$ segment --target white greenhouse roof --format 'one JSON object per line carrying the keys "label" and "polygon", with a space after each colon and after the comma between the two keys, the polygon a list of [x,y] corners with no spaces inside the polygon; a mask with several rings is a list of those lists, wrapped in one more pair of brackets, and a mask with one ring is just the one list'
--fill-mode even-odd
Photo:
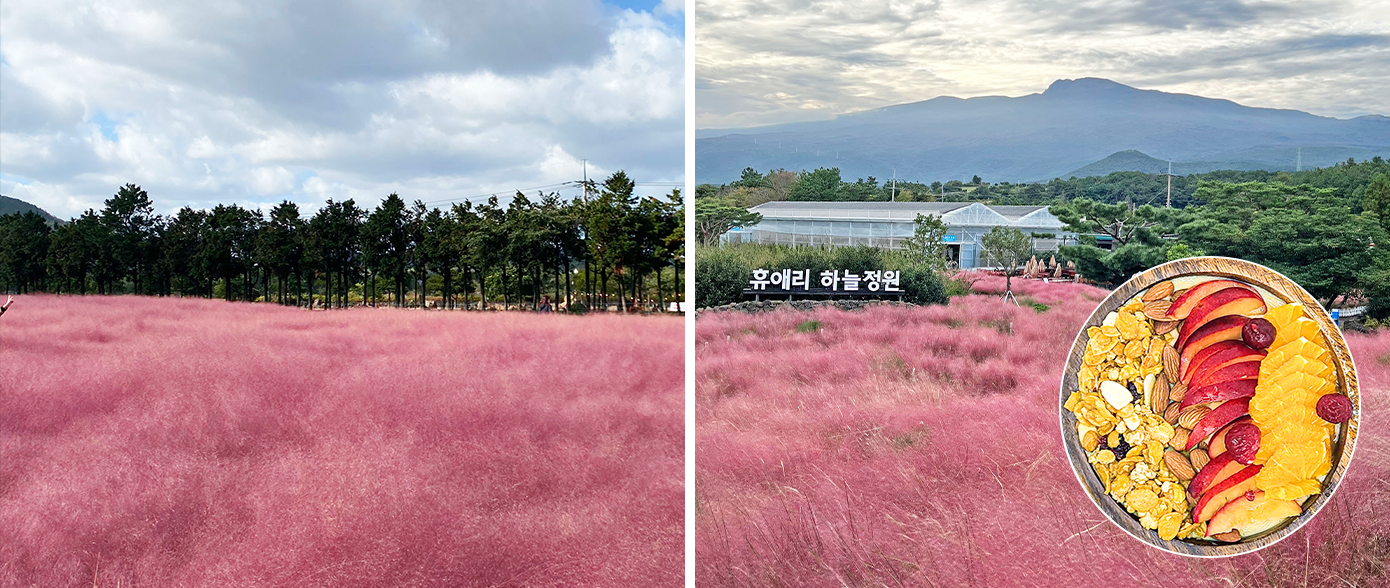
{"label": "white greenhouse roof", "polygon": [[1022,206],[988,205],[977,202],[822,202],[774,201],[755,206],[749,210],[762,214],[765,220],[863,221],[868,222],[911,222],[920,214],[940,217],[948,226],[1009,226],[1034,229],[1061,229],[1064,225],[1043,206]]}

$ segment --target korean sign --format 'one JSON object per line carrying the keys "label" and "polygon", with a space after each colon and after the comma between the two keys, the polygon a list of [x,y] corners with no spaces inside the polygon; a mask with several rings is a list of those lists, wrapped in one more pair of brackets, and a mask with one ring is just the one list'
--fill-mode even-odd
{"label": "korean sign", "polygon": [[753,270],[745,294],[805,294],[824,295],[829,294],[896,295],[902,294],[900,287],[901,272],[892,270],[872,270],[859,273],[842,270],[827,270],[817,273],[808,269],[789,269],[771,270],[761,268]]}

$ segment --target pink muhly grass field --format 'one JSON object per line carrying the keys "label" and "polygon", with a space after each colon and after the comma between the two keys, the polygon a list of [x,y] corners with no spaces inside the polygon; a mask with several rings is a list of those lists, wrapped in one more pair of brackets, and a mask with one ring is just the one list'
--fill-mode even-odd
{"label": "pink muhly grass field", "polygon": [[[1058,434],[1058,392],[1066,355],[1079,328],[1106,292],[1093,287],[1014,280],[1018,297],[1052,305],[1045,313],[1003,302],[995,295],[970,295],[943,306],[910,309],[881,307],[855,312],[704,313],[697,321],[696,492],[697,584],[703,586],[1172,586],[1389,586],[1386,556],[1390,548],[1390,433],[1380,424],[1390,419],[1390,335],[1347,335],[1360,372],[1364,424],[1351,468],[1331,501],[1309,525],[1277,545],[1247,556],[1206,561],[1168,554],[1140,543],[1106,520],[1088,499],[1068,464]],[[978,281],[976,291],[1003,291],[1001,278]]]}
{"label": "pink muhly grass field", "polygon": [[0,322],[0,586],[371,586],[677,586],[683,578],[683,321],[673,318],[475,313],[380,309],[315,312],[265,305],[134,297],[26,296]]}

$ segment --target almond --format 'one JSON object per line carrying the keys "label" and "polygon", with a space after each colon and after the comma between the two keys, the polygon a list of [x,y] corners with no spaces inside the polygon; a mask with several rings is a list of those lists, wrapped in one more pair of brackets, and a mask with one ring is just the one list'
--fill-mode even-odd
{"label": "almond", "polygon": [[1158,321],[1167,321],[1167,312],[1171,306],[1171,302],[1164,300],[1159,300],[1146,303],[1143,308],[1144,314],[1149,318]]}
{"label": "almond", "polygon": [[1194,469],[1198,471],[1205,467],[1210,460],[1209,456],[1205,450],[1195,450],[1190,453],[1190,460]]}
{"label": "almond", "polygon": [[1188,288],[1180,289],[1172,292],[1172,299],[1175,300],[1179,297],[1186,293],[1190,289]]}
{"label": "almond", "polygon": [[1209,406],[1199,404],[1191,406],[1180,412],[1178,419],[1178,425],[1188,429],[1193,429],[1196,423],[1213,410]]}
{"label": "almond", "polygon": [[1185,396],[1185,395],[1188,390],[1188,384],[1179,381],[1177,384],[1170,387],[1169,395],[1169,399],[1175,402],[1181,402]]}
{"label": "almond", "polygon": [[1162,356],[1164,368],[1164,373],[1167,375],[1170,382],[1177,382],[1181,380],[1179,371],[1180,367],[1180,355],[1172,346],[1165,346],[1162,352]]}
{"label": "almond", "polygon": [[1162,415],[1168,404],[1170,391],[1167,378],[1165,374],[1159,373],[1155,379],[1152,390],[1150,392],[1150,408],[1154,414]]}
{"label": "almond", "polygon": [[1175,427],[1173,437],[1169,440],[1169,445],[1173,447],[1185,447],[1189,437],[1190,431],[1187,429],[1179,427]]}
{"label": "almond", "polygon": [[1232,543],[1240,541],[1242,538],[1238,529],[1210,536],[1212,539],[1218,541]]}
{"label": "almond", "polygon": [[1164,456],[1164,460],[1170,471],[1175,476],[1181,480],[1187,481],[1193,478],[1196,473],[1188,459],[1179,452],[1170,449],[1165,452]]}
{"label": "almond", "polygon": [[1175,402],[1170,404],[1163,414],[1165,421],[1171,425],[1177,423],[1180,415],[1180,404]]}
{"label": "almond", "polygon": [[1166,281],[1155,285],[1145,292],[1141,299],[1144,302],[1151,302],[1168,298],[1174,291],[1174,284],[1170,281]]}
{"label": "almond", "polygon": [[1158,335],[1163,335],[1175,329],[1180,321],[1159,320],[1155,320],[1154,329],[1154,333]]}

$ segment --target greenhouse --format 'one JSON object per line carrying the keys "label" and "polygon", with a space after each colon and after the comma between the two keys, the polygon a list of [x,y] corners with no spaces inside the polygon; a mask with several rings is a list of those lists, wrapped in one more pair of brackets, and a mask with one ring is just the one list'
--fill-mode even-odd
{"label": "greenhouse", "polygon": [[980,266],[980,238],[997,226],[1011,227],[1033,236],[1034,247],[1041,252],[1054,251],[1062,244],[1075,243],[1075,234],[1063,231],[1063,223],[1050,213],[1046,206],[1016,206],[988,205],[977,202],[808,202],[777,201],[761,204],[749,210],[763,215],[758,225],[733,230],[722,236],[723,241],[788,245],[837,246],[865,245],[890,249],[901,249],[903,241],[914,234],[914,222],[918,214],[938,217],[948,226],[948,232],[943,241],[947,247],[947,256],[952,266],[967,269]]}

